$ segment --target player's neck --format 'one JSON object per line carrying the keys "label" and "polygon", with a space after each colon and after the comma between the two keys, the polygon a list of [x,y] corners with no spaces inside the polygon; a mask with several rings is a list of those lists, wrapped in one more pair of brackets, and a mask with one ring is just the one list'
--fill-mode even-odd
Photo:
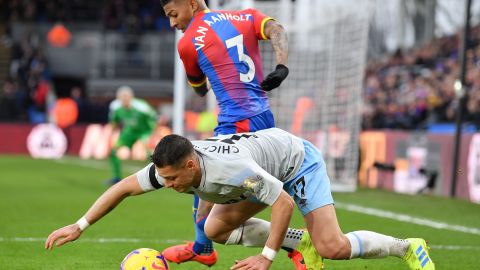
{"label": "player's neck", "polygon": [[197,9],[194,13],[194,16],[202,12],[207,12],[209,11],[208,7],[204,4],[203,3],[199,3],[199,5]]}
{"label": "player's neck", "polygon": [[195,152],[195,156],[196,168],[197,168],[194,176],[193,186],[194,188],[198,188],[200,186],[202,178],[202,169],[200,165],[200,158],[198,154],[196,153]]}

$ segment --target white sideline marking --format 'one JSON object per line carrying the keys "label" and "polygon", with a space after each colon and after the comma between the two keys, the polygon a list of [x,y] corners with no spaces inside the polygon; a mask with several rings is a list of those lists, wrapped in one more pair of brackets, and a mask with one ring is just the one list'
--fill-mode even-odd
{"label": "white sideline marking", "polygon": [[433,249],[451,250],[480,250],[480,246],[463,246],[445,245],[430,245],[429,243],[429,247]]}
{"label": "white sideline marking", "polygon": [[[77,242],[81,242],[104,243],[136,243],[143,242],[164,243],[172,244],[175,243],[182,243],[182,240],[174,239],[151,239],[129,238],[83,238],[76,241]],[[47,238],[35,237],[0,237],[0,242],[45,242]]]}
{"label": "white sideline marking", "polygon": [[[106,243],[136,243],[143,242],[158,243],[162,243],[173,244],[182,243],[182,240],[172,239],[151,239],[129,238],[84,238],[77,241],[78,242],[86,242],[103,244]],[[0,237],[0,242],[45,242],[47,238],[35,237]],[[429,245],[432,249],[447,250],[460,250],[458,251],[467,250],[480,250],[480,246],[442,245]]]}
{"label": "white sideline marking", "polygon": [[455,225],[442,222],[433,221],[428,219],[415,217],[404,214],[400,214],[388,211],[351,204],[338,202],[335,202],[335,207],[340,209],[363,214],[369,215],[396,220],[429,227],[439,229],[449,230],[459,232],[467,233],[476,235],[480,235],[480,228],[468,227],[459,225]]}

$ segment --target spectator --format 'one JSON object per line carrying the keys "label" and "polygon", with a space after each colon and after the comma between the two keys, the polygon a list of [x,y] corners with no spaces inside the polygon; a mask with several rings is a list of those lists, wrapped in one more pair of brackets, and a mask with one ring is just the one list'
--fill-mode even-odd
{"label": "spectator", "polygon": [[[456,109],[454,83],[459,76],[460,70],[458,58],[458,35],[434,40],[420,48],[416,48],[405,52],[399,50],[393,55],[382,61],[370,62],[367,68],[364,89],[364,107],[362,128],[367,129],[415,129],[424,128],[431,124],[445,122],[454,122]],[[467,53],[467,85],[471,88],[468,95],[469,105],[465,112],[465,119],[477,123],[480,128],[480,114],[477,103],[479,98],[477,92],[480,88],[480,26],[476,26],[472,30]]]}
{"label": "spectator", "polygon": [[3,85],[3,92],[0,98],[0,119],[3,121],[15,121],[20,119],[21,112],[23,105],[24,97],[18,88],[18,85],[12,79],[7,79]]}

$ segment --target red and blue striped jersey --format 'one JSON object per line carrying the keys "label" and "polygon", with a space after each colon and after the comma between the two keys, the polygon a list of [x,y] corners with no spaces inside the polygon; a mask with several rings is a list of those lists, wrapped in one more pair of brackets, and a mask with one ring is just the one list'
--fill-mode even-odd
{"label": "red and blue striped jersey", "polygon": [[213,11],[205,10],[195,15],[178,44],[178,50],[188,76],[190,85],[195,86],[202,85],[208,78],[217,100],[220,110],[218,117],[218,122],[235,122],[255,116],[270,109],[266,95],[260,86],[263,76],[262,64],[259,51],[258,40],[265,40],[264,25],[271,18],[254,9],[249,9],[240,11]]}

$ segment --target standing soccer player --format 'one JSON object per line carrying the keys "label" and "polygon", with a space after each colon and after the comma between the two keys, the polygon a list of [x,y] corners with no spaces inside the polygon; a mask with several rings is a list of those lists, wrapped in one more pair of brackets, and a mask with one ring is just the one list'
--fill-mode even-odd
{"label": "standing soccer player", "polygon": [[[215,129],[215,135],[222,135],[260,130],[275,127],[274,118],[269,106],[265,91],[269,91],[279,86],[288,74],[287,62],[288,56],[288,42],[286,33],[281,24],[269,17],[254,9],[249,9],[241,11],[210,11],[203,0],[160,0],[163,8],[170,21],[171,27],[181,31],[185,34],[178,44],[178,51],[184,65],[189,83],[198,95],[203,96],[208,92],[210,85],[216,97],[220,110],[218,117],[218,125]],[[215,264],[217,260],[217,254],[213,247],[212,241],[207,238],[204,232],[205,221],[214,203],[202,201],[195,195],[193,217],[195,224],[196,238],[194,242],[167,248],[163,253],[167,260],[178,263],[189,261],[196,261],[209,266]],[[277,65],[275,70],[264,79],[258,41],[270,39],[275,54]],[[290,251],[289,255],[297,266],[297,269],[305,269],[301,265],[302,257],[295,251]]]}
{"label": "standing soccer player", "polygon": [[156,125],[156,111],[145,101],[134,97],[133,90],[127,86],[122,86],[117,91],[115,100],[111,102],[109,116],[111,125],[115,128],[121,128],[120,136],[112,148],[110,154],[110,159],[113,175],[109,183],[114,184],[121,180],[121,162],[117,155],[117,150],[123,146],[130,148],[139,140],[146,146],[146,142],[152,133]]}

